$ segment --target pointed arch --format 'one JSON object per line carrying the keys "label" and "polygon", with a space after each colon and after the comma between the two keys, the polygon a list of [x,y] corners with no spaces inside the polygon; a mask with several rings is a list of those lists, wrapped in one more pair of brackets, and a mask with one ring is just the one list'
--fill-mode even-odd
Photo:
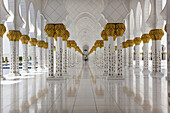
{"label": "pointed arch", "polygon": [[36,24],[37,32],[37,36],[41,36],[41,26],[42,28],[41,23],[41,15],[39,9],[37,13]]}
{"label": "pointed arch", "polygon": [[136,10],[135,24],[136,25],[135,28],[135,32],[137,37],[140,37],[141,33],[142,19],[142,10],[140,2],[138,2]]}
{"label": "pointed arch", "polygon": [[28,12],[29,19],[28,17],[29,21],[29,30],[30,32],[34,32],[35,30],[35,14],[34,7],[31,1],[29,8],[29,14]]}

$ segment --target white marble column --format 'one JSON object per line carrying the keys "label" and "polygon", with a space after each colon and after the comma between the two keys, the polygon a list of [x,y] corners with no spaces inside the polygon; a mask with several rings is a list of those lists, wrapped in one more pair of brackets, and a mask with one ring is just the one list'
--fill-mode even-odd
{"label": "white marble column", "polygon": [[3,79],[5,79],[3,75],[3,64],[2,66],[3,62],[2,58],[3,56],[3,36],[6,31],[6,27],[2,24],[0,24],[0,59],[1,57],[0,62],[0,80]]}
{"label": "white marble column", "polygon": [[122,64],[123,60],[122,62],[123,57],[122,52],[122,47],[123,37],[119,36],[117,38],[117,59],[118,57],[117,61],[118,59],[117,66],[117,78],[123,78],[123,72],[122,70],[123,66]]}
{"label": "white marble column", "polygon": [[[127,67],[127,53],[126,55],[127,51],[126,53],[127,46],[126,42],[122,42],[122,49],[123,47],[122,54],[122,60],[123,70],[124,72],[126,65]],[[124,75],[123,74],[123,76],[124,76]]]}
{"label": "white marble column", "polygon": [[[149,47],[150,35],[148,34],[143,34],[141,38],[143,42],[143,48],[142,46],[143,52],[143,57],[144,55],[143,59],[144,57],[143,61],[144,59],[144,65],[143,72],[149,72],[147,73],[151,72],[149,70]],[[153,61],[155,60],[153,59],[152,59]],[[152,54],[154,54],[153,52]],[[152,44],[152,46],[153,46],[153,45]],[[152,58],[153,58],[153,57],[152,56]]]}
{"label": "white marble column", "polygon": [[108,71],[108,76],[113,77],[114,77],[114,70],[113,72],[114,65],[113,67],[114,63],[113,61],[114,57],[113,59],[114,53],[114,48],[113,50],[114,46],[115,45],[112,45],[116,43],[113,43],[113,37],[108,37],[108,44],[109,42],[108,49],[108,65],[109,63],[108,68],[109,68]]}
{"label": "white marble column", "polygon": [[22,65],[23,65],[22,69],[22,73],[28,73],[29,72],[28,69],[28,44],[23,44],[23,61]]}
{"label": "white marble column", "polygon": [[20,38],[20,39],[22,43],[23,48],[23,52],[22,65],[22,74],[30,72],[28,70],[28,42],[30,39],[28,35],[22,35]]}
{"label": "white marble column", "polygon": [[31,60],[32,66],[32,71],[36,71],[37,70],[36,67],[36,46],[31,46],[31,56],[32,62]]}
{"label": "white marble column", "polygon": [[129,53],[128,58],[129,62],[128,60],[129,65],[128,65],[130,69],[133,69],[133,47],[134,43],[133,40],[127,40],[128,46],[128,53],[129,51],[128,55]]}
{"label": "white marble column", "polygon": [[135,71],[140,71],[140,48],[141,38],[140,37],[136,37],[134,40],[135,46]]}
{"label": "white marble column", "polygon": [[37,39],[36,38],[32,38],[30,39],[31,49],[31,72],[35,72],[36,70],[36,49]]}
{"label": "white marble column", "polygon": [[104,76],[107,76],[108,74],[108,41],[104,41]]}
{"label": "white marble column", "polygon": [[68,69],[68,63],[67,52],[68,54],[67,49],[67,41],[63,41],[63,74],[66,75],[67,75],[67,69],[68,71],[67,67]]}
{"label": "white marble column", "polygon": [[49,74],[48,76],[50,77],[54,77],[54,38],[53,37],[49,37],[48,42],[48,46],[49,50],[48,48],[49,52],[49,63],[47,64],[49,64],[48,68]]}
{"label": "white marble column", "polygon": [[17,65],[16,62],[16,42],[14,41],[10,41],[10,58],[11,56],[10,63],[10,74],[14,74],[12,75],[14,76],[18,75],[16,73],[17,68],[16,70],[17,67],[15,66]]}
{"label": "white marble column", "polygon": [[153,70],[152,68],[153,72],[152,72],[154,76],[155,74],[159,76],[163,76],[161,65],[161,57],[162,53],[161,46],[161,40],[164,34],[164,31],[161,29],[153,29],[155,30],[151,30],[150,33],[149,33],[152,39],[152,64],[153,68],[152,66]]}
{"label": "white marble column", "polygon": [[[17,62],[17,61],[19,58],[18,53],[19,53],[18,49],[20,48],[16,48],[19,46],[19,39],[21,35],[20,31],[8,31],[7,36],[9,38],[10,44],[10,52],[11,50],[10,54],[11,58],[10,63],[10,72],[9,77],[19,76],[20,75],[19,72],[19,62]],[[18,59],[17,58],[18,56]]]}
{"label": "white marble column", "polygon": [[19,40],[17,40],[16,43],[16,72],[18,76],[22,76],[21,75],[19,71]]}
{"label": "white marble column", "polygon": [[57,37],[57,41],[58,45],[57,43],[58,46],[57,46],[58,60],[58,70],[59,68],[57,76],[60,77],[62,77],[62,67],[63,69],[62,64],[62,50],[63,52],[62,47],[62,37]]}
{"label": "white marble column", "polygon": [[47,58],[48,54],[47,49],[48,51],[48,43],[46,41],[44,48],[44,66],[47,70],[48,66],[48,63]]}

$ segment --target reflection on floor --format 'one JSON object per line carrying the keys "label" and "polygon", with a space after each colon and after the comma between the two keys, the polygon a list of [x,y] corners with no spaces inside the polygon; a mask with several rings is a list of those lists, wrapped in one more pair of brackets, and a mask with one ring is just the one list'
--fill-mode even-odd
{"label": "reflection on floor", "polygon": [[128,70],[124,72],[126,76],[125,80],[107,80],[95,73],[99,73],[93,66],[89,67],[87,64],[81,69],[74,70],[78,73],[72,77],[65,80],[55,81],[46,81],[46,77],[47,73],[37,75],[15,81],[4,82],[1,86],[2,90],[1,95],[1,113],[55,113],[168,113],[167,108],[167,86],[166,77],[160,78],[153,78],[149,75],[143,75],[142,72],[138,73],[133,72]]}

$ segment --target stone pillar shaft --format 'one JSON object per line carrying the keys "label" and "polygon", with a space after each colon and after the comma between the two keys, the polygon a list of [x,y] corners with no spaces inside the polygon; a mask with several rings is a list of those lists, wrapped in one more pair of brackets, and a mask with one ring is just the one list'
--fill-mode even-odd
{"label": "stone pillar shaft", "polygon": [[143,48],[143,54],[144,58],[143,56],[144,60],[144,69],[142,70],[148,70],[149,66],[149,56],[148,43],[144,43]]}
{"label": "stone pillar shaft", "polygon": [[140,45],[135,45],[135,68],[140,68]]}
{"label": "stone pillar shaft", "polygon": [[58,72],[58,76],[62,76],[62,50],[63,52],[62,47],[62,37],[57,37],[57,41],[58,45],[57,47],[58,57],[58,68],[59,68]]}
{"label": "stone pillar shaft", "polygon": [[42,47],[38,47],[38,56],[39,54],[38,61],[38,67],[39,69],[43,69],[43,48]]}
{"label": "stone pillar shaft", "polygon": [[108,72],[109,76],[113,76],[113,66],[114,68],[113,64],[114,66],[113,62],[113,58],[114,60],[113,55],[114,55],[113,50],[114,46],[113,45],[113,37],[108,37],[109,46],[108,47],[108,53],[109,51],[108,55],[109,55],[108,61],[109,59],[108,64],[109,64],[108,69],[109,67]]}
{"label": "stone pillar shaft", "polygon": [[28,72],[28,45],[27,44],[23,44],[23,61],[22,65],[23,63],[22,71],[27,72]]}
{"label": "stone pillar shaft", "polygon": [[19,68],[19,41],[16,41],[16,72],[19,76],[20,75]]}
{"label": "stone pillar shaft", "polygon": [[132,68],[133,66],[133,47],[129,47],[129,57],[128,55],[129,59],[128,57],[129,61],[128,64],[129,62],[129,67]]}
{"label": "stone pillar shaft", "polygon": [[67,73],[67,68],[68,64],[67,60],[68,62],[67,55],[67,41],[63,41],[63,73],[67,74],[65,73]]}
{"label": "stone pillar shaft", "polygon": [[32,62],[31,60],[32,67],[32,70],[35,71],[36,71],[36,46],[31,46],[31,52],[32,50],[31,55]]}
{"label": "stone pillar shaft", "polygon": [[49,49],[49,64],[48,69],[49,73],[49,77],[54,77],[54,38],[53,37],[49,37],[48,47]]}
{"label": "stone pillar shaft", "polygon": [[117,61],[118,65],[117,70],[118,77],[123,77],[122,66],[123,66],[122,63],[122,47],[123,37],[119,36],[118,38],[117,36],[117,53],[118,57],[117,55],[118,59],[117,58],[118,62]]}
{"label": "stone pillar shaft", "polygon": [[104,75],[106,76],[108,73],[108,41],[104,41]]}
{"label": "stone pillar shaft", "polygon": [[17,66],[15,65],[17,65],[16,60],[16,42],[14,41],[10,41],[10,54],[11,58],[10,63],[10,73],[12,74],[16,74],[17,70]]}

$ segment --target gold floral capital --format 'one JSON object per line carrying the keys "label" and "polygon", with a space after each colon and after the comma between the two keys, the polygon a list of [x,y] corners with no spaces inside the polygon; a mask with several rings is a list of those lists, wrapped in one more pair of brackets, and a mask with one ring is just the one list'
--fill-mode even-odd
{"label": "gold floral capital", "polygon": [[35,38],[30,38],[30,42],[31,46],[36,46],[37,44],[37,39]]}
{"label": "gold floral capital", "polygon": [[66,29],[65,34],[63,37],[63,41],[67,41],[70,36],[69,30],[68,32]]}
{"label": "gold floral capital", "polygon": [[141,38],[140,37],[136,37],[134,40],[135,45],[140,45],[141,41]]}
{"label": "gold floral capital", "polygon": [[101,37],[102,37],[104,41],[108,41],[108,36],[106,32],[106,30],[103,30],[101,33]]}
{"label": "gold floral capital", "polygon": [[28,44],[28,43],[30,39],[31,38],[27,35],[22,35],[20,38],[20,39],[23,45],[24,44]]}
{"label": "gold floral capital", "polygon": [[66,29],[65,25],[61,23],[60,24],[56,24],[55,26],[55,30],[56,34],[54,34],[58,37],[64,37]]}
{"label": "gold floral capital", "polygon": [[150,35],[152,40],[161,40],[164,34],[164,31],[161,29],[154,29],[150,31],[149,34]]}
{"label": "gold floral capital", "polygon": [[0,24],[0,38],[3,38],[3,36],[6,31],[6,27],[2,24]]}
{"label": "gold floral capital", "polygon": [[149,34],[143,34],[141,38],[144,44],[145,43],[149,43],[149,42],[151,38]]}
{"label": "gold floral capital", "polygon": [[44,29],[48,36],[49,37],[54,37],[55,29],[55,24],[48,24],[44,27],[46,28]]}
{"label": "gold floral capital", "polygon": [[19,31],[13,30],[9,30],[7,34],[7,36],[9,39],[9,41],[19,41],[19,40],[21,36],[21,32]]}
{"label": "gold floral capital", "polygon": [[127,42],[122,42],[122,48],[127,48],[128,46]]}
{"label": "gold floral capital", "polygon": [[43,41],[38,41],[37,44],[38,47],[42,48],[44,46],[45,42]]}
{"label": "gold floral capital", "polygon": [[43,47],[44,49],[48,49],[48,42],[44,43]]}
{"label": "gold floral capital", "polygon": [[116,35],[116,36],[120,36],[119,37],[123,36],[124,33],[126,29],[125,25],[122,23],[117,23],[115,24],[116,26],[116,31],[115,29]]}
{"label": "gold floral capital", "polygon": [[108,23],[105,25],[105,29],[107,36],[112,37],[115,35],[115,24],[113,23]]}
{"label": "gold floral capital", "polygon": [[128,45],[128,47],[133,47],[134,43],[134,41],[132,40],[127,40],[126,42]]}

